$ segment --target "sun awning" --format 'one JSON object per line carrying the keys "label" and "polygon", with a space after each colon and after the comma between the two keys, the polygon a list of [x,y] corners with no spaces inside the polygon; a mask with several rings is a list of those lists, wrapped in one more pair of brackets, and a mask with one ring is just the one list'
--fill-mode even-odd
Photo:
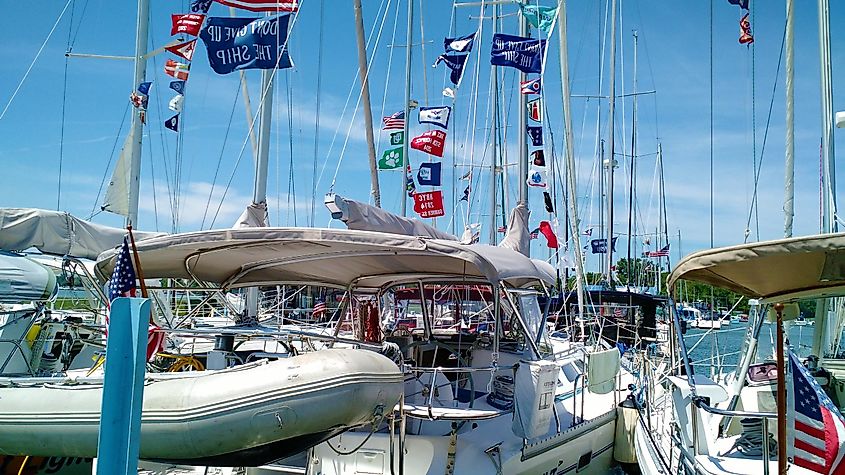
{"label": "sun awning", "polygon": [[[137,244],[145,278],[194,278],[227,288],[284,283],[316,283],[346,287],[350,282],[362,287],[380,287],[388,283],[410,278],[458,277],[488,281],[493,283],[504,282],[516,287],[542,282],[554,283],[554,270],[548,263],[531,259],[509,250],[483,245],[464,245],[459,242],[375,232],[340,229],[296,228],[247,228],[204,231],[170,235],[146,240]],[[110,275],[116,250],[110,250],[99,256],[96,273],[102,278]]]}
{"label": "sun awning", "polygon": [[814,296],[821,297],[845,294],[845,233],[839,233],[761,242],[701,251],[687,256],[675,268],[668,278],[669,289],[673,289],[679,279],[702,282],[733,291],[748,297],[772,301]]}

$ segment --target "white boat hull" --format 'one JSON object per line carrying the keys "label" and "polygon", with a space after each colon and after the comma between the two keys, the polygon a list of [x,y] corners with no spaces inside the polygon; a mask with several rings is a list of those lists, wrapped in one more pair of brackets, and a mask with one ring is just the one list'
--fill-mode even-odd
{"label": "white boat hull", "polygon": [[[300,452],[349,428],[370,422],[378,410],[389,411],[399,399],[403,386],[402,374],[393,362],[381,355],[365,350],[334,349],[314,352],[270,362],[262,361],[221,371],[149,375],[144,390],[140,458],[195,465],[254,466]],[[75,384],[66,379],[30,379],[0,380],[0,454],[45,456],[96,457],[102,393],[102,382],[92,381]]]}

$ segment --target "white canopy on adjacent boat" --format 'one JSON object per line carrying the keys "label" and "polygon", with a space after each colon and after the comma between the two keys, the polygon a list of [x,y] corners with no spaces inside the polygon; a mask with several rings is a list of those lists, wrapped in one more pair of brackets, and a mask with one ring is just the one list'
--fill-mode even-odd
{"label": "white canopy on adjacent boat", "polygon": [[[80,258],[95,259],[102,252],[121,244],[126,233],[126,229],[114,228],[86,221],[75,217],[65,212],[28,208],[0,208],[0,249],[12,251],[21,251],[34,247],[47,254],[68,255]],[[163,233],[158,233],[134,231],[136,240],[163,235]]]}
{"label": "white canopy on adjacent boat", "polygon": [[672,290],[679,279],[699,281],[730,290],[749,297],[771,301],[780,301],[809,296],[822,297],[845,294],[845,233],[839,233],[775,240],[701,251],[687,256],[675,268],[668,278],[668,285]]}
{"label": "white canopy on adjacent boat", "polygon": [[[378,287],[402,279],[450,276],[484,280],[494,283],[505,282],[518,288],[541,281],[552,284],[555,280],[554,268],[546,262],[531,259],[511,250],[484,245],[466,245],[452,241],[357,230],[304,228],[249,228],[203,231],[152,238],[137,244],[145,278],[194,278],[229,288],[282,283],[318,283],[345,287],[351,283],[361,287]],[[97,272],[102,278],[110,275],[117,249],[102,253],[97,264]]]}

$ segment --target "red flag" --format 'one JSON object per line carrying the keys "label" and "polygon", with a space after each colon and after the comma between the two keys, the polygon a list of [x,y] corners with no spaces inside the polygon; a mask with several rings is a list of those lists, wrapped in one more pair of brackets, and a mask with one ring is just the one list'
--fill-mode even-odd
{"label": "red flag", "polygon": [[442,157],[446,138],[446,132],[438,130],[432,130],[412,139],[409,146],[414,149],[419,150],[438,157]]}
{"label": "red flag", "polygon": [[173,60],[167,59],[165,66],[165,73],[177,79],[182,80],[187,80],[189,73],[190,65],[182,63],[177,62]]}
{"label": "red flag", "polygon": [[539,227],[539,231],[546,237],[548,244],[548,248],[558,248],[558,241],[553,229],[549,221],[541,221]]}
{"label": "red flag", "polygon": [[430,218],[442,216],[444,215],[442,191],[437,191],[418,193],[413,193],[414,205],[414,211],[424,218]]}
{"label": "red flag", "polygon": [[219,3],[228,6],[256,12],[293,12],[298,10],[298,0],[215,0]]}
{"label": "red flag", "polygon": [[739,39],[739,44],[750,44],[754,42],[754,39],[751,32],[751,27],[749,19],[749,14],[747,13],[740,19],[740,31],[741,35]]}
{"label": "red flag", "polygon": [[181,15],[175,14],[171,14],[172,22],[171,35],[175,35],[179,33],[183,33],[194,36],[198,36],[199,31],[205,18],[205,15],[199,14],[185,14]]}
{"label": "red flag", "polygon": [[194,53],[196,42],[198,40],[192,40],[188,42],[170,46],[166,46],[164,49],[191,62]]}

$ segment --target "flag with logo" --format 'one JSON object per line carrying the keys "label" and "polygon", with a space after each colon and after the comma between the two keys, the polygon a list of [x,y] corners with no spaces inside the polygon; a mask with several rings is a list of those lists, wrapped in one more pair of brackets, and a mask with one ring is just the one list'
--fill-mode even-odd
{"label": "flag with logo", "polygon": [[533,126],[527,125],[526,130],[529,137],[533,146],[537,147],[543,145],[543,131],[541,126]]}
{"label": "flag with logo", "polygon": [[491,65],[513,67],[525,73],[542,73],[542,60],[546,42],[543,40],[504,34],[495,34],[493,38],[493,43],[491,53]]}
{"label": "flag with logo", "polygon": [[179,80],[187,80],[189,73],[190,65],[183,63],[177,62],[173,60],[168,59],[165,64],[164,70],[166,74],[175,78]]}
{"label": "flag with logo", "polygon": [[138,85],[137,90],[140,94],[147,95],[148,95],[152,84],[152,82],[143,82]]}
{"label": "flag with logo", "polygon": [[466,53],[472,51],[474,40],[476,33],[472,33],[461,37],[453,38],[444,38],[444,47],[446,52],[455,52]]}
{"label": "flag with logo", "polygon": [[197,37],[206,16],[202,14],[189,13],[191,14],[172,14],[171,17],[172,24],[171,35],[174,35],[182,33]]}
{"label": "flag with logo", "polygon": [[402,168],[403,164],[403,150],[401,146],[397,148],[389,149],[384,151],[382,157],[378,162],[378,170],[392,170]]}
{"label": "flag with logo", "polygon": [[173,90],[179,94],[184,94],[185,86],[185,81],[181,80],[170,81],[169,87]]}
{"label": "flag with logo", "polygon": [[184,97],[183,95],[176,95],[169,101],[168,108],[173,111],[178,113],[182,111],[182,108]]}
{"label": "flag with logo", "polygon": [[421,186],[441,186],[441,162],[427,162],[420,165],[417,176],[418,181]]}
{"label": "flag with logo", "polygon": [[741,19],[739,23],[740,27],[740,34],[739,43],[745,45],[752,44],[754,40],[751,30],[751,26],[748,13],[746,13]]}
{"label": "flag with logo", "polygon": [[398,131],[400,132],[396,132],[390,133],[390,145],[392,146],[403,145],[404,143],[404,131]]}
{"label": "flag with logo", "polygon": [[[293,64],[288,51],[287,42],[288,27],[291,14],[282,14],[259,18],[239,17],[209,17],[199,35],[206,47],[209,64],[216,74],[228,74],[234,71],[250,69],[282,69],[291,68]],[[224,32],[238,32],[230,34]]]}
{"label": "flag with logo", "polygon": [[183,43],[165,47],[165,51],[166,50],[191,62],[194,52],[196,43],[196,39],[190,41]]}
{"label": "flag with logo", "polygon": [[441,106],[439,107],[420,107],[418,120],[420,124],[431,124],[436,125],[445,129],[448,129],[448,125],[451,111],[451,106]]}
{"label": "flag with logo", "polygon": [[413,138],[410,143],[410,147],[416,150],[419,150],[437,157],[442,157],[444,149],[446,137],[446,132],[438,130],[433,130],[424,133],[419,136]]}
{"label": "flag with logo", "polygon": [[177,114],[172,117],[164,122],[164,126],[169,129],[175,132],[178,132],[179,126],[179,114]]}
{"label": "flag with logo", "polygon": [[542,110],[542,102],[540,98],[526,102],[528,117],[532,120],[536,122],[542,122],[543,113]]}
{"label": "flag with logo", "polygon": [[223,5],[245,10],[256,12],[295,12],[298,8],[298,0],[214,0]]}
{"label": "flag with logo", "polygon": [[787,390],[787,451],[795,465],[822,474],[845,474],[845,465],[842,460],[845,455],[845,419],[830,398],[800,361],[793,351],[789,349],[789,374],[787,379],[792,381]]}
{"label": "flag with logo", "polygon": [[393,114],[382,119],[383,125],[382,130],[391,130],[404,129],[405,125],[405,118],[404,111],[400,111]]}
{"label": "flag with logo", "polygon": [[521,14],[531,26],[540,30],[547,36],[549,36],[557,18],[557,7],[542,6],[529,4],[518,2]]}
{"label": "flag with logo", "polygon": [[442,62],[451,70],[450,76],[450,80],[456,87],[460,83],[465,65],[468,55],[461,55],[450,53],[446,53],[439,56],[433,66],[434,68]]}
{"label": "flag with logo", "polygon": [[520,82],[520,90],[521,94],[540,94],[541,90],[541,78]]}
{"label": "flag with logo", "polygon": [[199,13],[206,14],[210,8],[210,7],[214,0],[195,0],[191,2],[190,8],[191,12],[195,13]]}
{"label": "flag with logo", "polygon": [[453,99],[456,97],[456,93],[454,89],[449,87],[445,87],[442,92],[442,95]]}
{"label": "flag with logo", "polygon": [[541,149],[533,151],[530,155],[532,160],[533,165],[539,167],[545,167],[546,163],[544,155],[544,151]]}
{"label": "flag with logo", "polygon": [[416,187],[412,173],[411,167],[408,165],[406,176],[406,190],[409,198],[413,198],[416,191]]}
{"label": "flag with logo", "polygon": [[546,171],[545,168],[531,168],[528,173],[527,183],[529,186],[536,187],[545,188],[547,185]]}
{"label": "flag with logo", "polygon": [[[608,252],[607,245],[607,239],[594,239],[590,241],[590,245],[592,249],[592,254],[605,254]],[[615,245],[617,241],[618,237],[612,237],[612,251],[615,252]]]}

